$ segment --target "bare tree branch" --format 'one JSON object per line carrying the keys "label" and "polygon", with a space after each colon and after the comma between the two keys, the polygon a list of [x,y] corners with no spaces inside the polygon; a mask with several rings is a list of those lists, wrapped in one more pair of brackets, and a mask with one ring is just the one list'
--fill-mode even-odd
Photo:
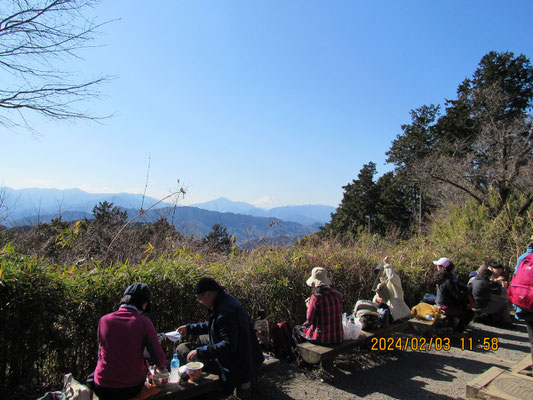
{"label": "bare tree branch", "polygon": [[87,19],[85,12],[99,1],[93,0],[0,0],[0,70],[11,77],[7,80],[3,80],[4,86],[0,88],[0,125],[7,127],[21,127],[35,133],[29,118],[32,115],[41,115],[53,120],[98,120],[109,116],[99,116],[78,109],[79,103],[101,96],[97,88],[112,77],[106,76],[83,80],[72,80],[72,72],[59,67],[69,58],[79,58],[78,50],[95,46],[93,42],[98,29],[108,22],[98,23]]}
{"label": "bare tree branch", "polygon": [[431,177],[436,180],[449,184],[454,187],[461,190],[469,195],[473,198],[479,203],[482,204],[483,200],[478,196],[464,186],[461,185],[449,179],[439,176],[431,174],[430,175]]}

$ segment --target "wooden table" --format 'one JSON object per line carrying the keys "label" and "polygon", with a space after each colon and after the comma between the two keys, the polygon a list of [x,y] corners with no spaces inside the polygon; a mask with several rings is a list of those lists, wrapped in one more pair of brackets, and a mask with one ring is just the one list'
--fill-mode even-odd
{"label": "wooden table", "polygon": [[[189,399],[204,394],[215,391],[219,389],[219,379],[218,375],[203,373],[200,379],[196,381],[190,380],[184,383],[169,383],[165,385],[159,393],[148,398],[148,400],[178,400]],[[265,360],[261,366],[257,369],[256,373],[259,375],[279,365],[279,360],[269,355],[265,355]]]}
{"label": "wooden table", "polygon": [[177,399],[189,399],[204,394],[215,391],[219,388],[219,379],[218,375],[203,373],[200,379],[196,381],[189,380],[189,381],[182,383],[167,383],[158,394],[157,394],[148,398],[151,400],[162,399],[168,400]]}

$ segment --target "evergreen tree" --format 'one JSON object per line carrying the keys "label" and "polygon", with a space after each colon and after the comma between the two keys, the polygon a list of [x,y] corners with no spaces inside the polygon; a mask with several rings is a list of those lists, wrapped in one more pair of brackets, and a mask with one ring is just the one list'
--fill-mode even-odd
{"label": "evergreen tree", "polygon": [[344,192],[343,199],[340,205],[332,216],[332,221],[322,229],[323,233],[338,236],[354,236],[365,229],[371,233],[385,234],[394,229],[405,232],[409,229],[412,211],[410,193],[410,188],[404,184],[402,180],[390,172],[385,174],[375,182],[376,166],[372,161],[362,167],[356,179],[347,185],[343,186]]}
{"label": "evergreen tree", "polygon": [[115,206],[111,203],[104,201],[95,206],[92,211],[95,218],[95,224],[103,226],[119,224],[120,223],[125,223],[127,219],[127,211],[122,211],[119,207]]}
{"label": "evergreen tree", "polygon": [[379,196],[377,221],[377,225],[381,233],[385,234],[395,229],[404,234],[409,231],[412,220],[415,213],[417,197],[412,185],[401,176],[392,172],[388,172],[379,178],[376,185]]}
{"label": "evergreen tree", "polygon": [[214,224],[212,230],[204,239],[204,244],[209,248],[217,252],[228,253],[231,249],[234,239],[227,232],[226,228],[219,224]]}
{"label": "evergreen tree", "polygon": [[429,156],[435,148],[438,141],[434,131],[434,125],[438,116],[440,107],[435,105],[425,105],[417,109],[410,111],[411,119],[411,124],[403,124],[401,127],[403,133],[398,135],[392,143],[390,150],[386,152],[387,157],[387,162],[395,164],[398,169],[407,170],[413,165],[416,160]]}
{"label": "evergreen tree", "polygon": [[326,230],[335,235],[351,233],[355,234],[363,227],[367,225],[368,219],[375,219],[376,209],[376,201],[378,197],[376,186],[373,179],[376,172],[376,167],[375,163],[371,162],[362,167],[356,179],[350,183],[343,187],[344,193],[342,201],[340,205],[332,216],[331,223],[326,225]]}

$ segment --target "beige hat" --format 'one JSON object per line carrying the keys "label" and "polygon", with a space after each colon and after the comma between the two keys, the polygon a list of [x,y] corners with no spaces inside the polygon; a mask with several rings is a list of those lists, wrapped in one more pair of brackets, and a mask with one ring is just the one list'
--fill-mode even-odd
{"label": "beige hat", "polygon": [[328,278],[326,269],[321,267],[315,267],[312,271],[311,276],[306,282],[307,285],[311,287],[317,287],[326,285],[330,285],[331,283],[330,279]]}

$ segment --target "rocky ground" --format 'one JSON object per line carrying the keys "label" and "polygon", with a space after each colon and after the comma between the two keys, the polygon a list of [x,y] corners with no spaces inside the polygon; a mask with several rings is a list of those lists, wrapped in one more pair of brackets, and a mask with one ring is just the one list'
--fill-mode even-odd
{"label": "rocky ground", "polygon": [[[260,378],[258,382],[258,389],[254,395],[254,399],[274,399],[278,400],[291,399],[321,399],[419,399],[448,400],[465,398],[465,389],[468,382],[494,365],[506,369],[525,358],[530,351],[526,327],[522,322],[517,322],[512,329],[503,329],[478,323],[470,324],[467,334],[476,343],[478,339],[482,343],[484,338],[498,338],[498,350],[485,350],[474,345],[472,350],[462,350],[460,341],[456,339],[451,341],[451,348],[447,351],[433,348],[429,351],[400,350],[388,351],[372,351],[370,347],[357,349],[350,353],[337,358],[336,367],[330,383],[323,382],[318,369],[300,369],[293,363],[282,362],[279,368]],[[400,335],[404,343],[406,338],[416,337],[412,331],[406,331]]]}

